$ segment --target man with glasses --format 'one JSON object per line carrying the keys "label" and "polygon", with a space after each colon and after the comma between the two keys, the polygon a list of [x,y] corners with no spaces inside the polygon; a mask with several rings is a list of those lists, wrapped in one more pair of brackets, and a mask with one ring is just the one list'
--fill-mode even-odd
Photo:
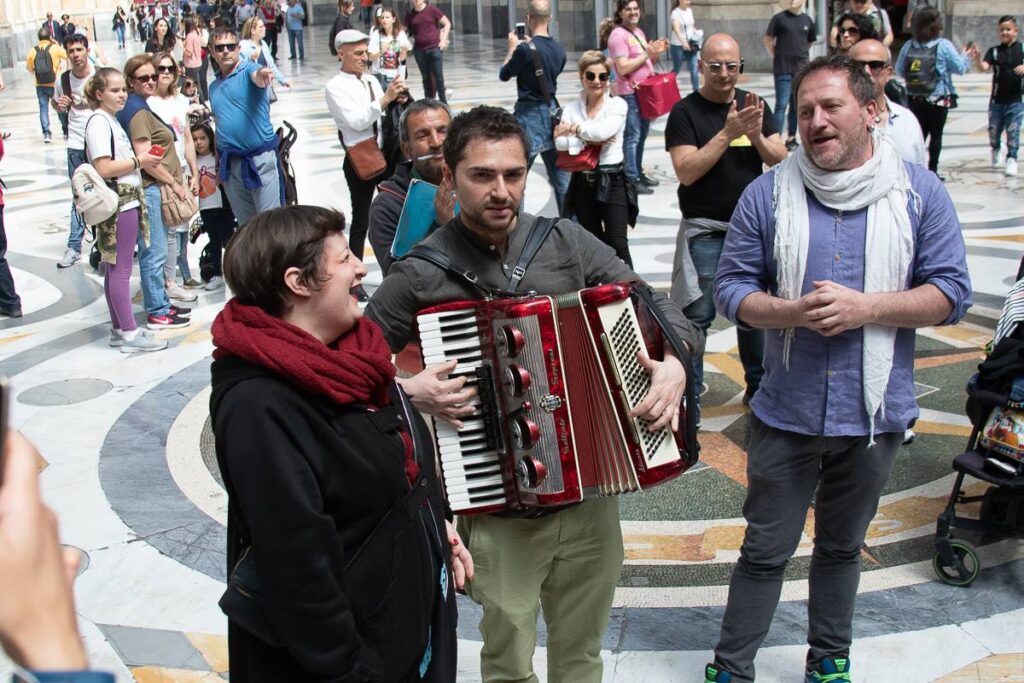
{"label": "man with glasses", "polygon": [[[885,10],[876,6],[872,0],[850,0],[849,11],[862,16],[869,20],[878,36],[885,46],[890,46],[895,38],[888,15]],[[830,43],[831,47],[837,47],[838,34],[842,21],[846,14],[842,14],[830,31]],[[862,34],[862,38],[869,37]]]}
{"label": "man with glasses", "polygon": [[877,107],[876,123],[891,136],[901,159],[920,166],[925,166],[927,160],[922,132],[919,123],[910,110],[886,97],[885,89],[893,74],[890,51],[881,41],[873,40],[860,40],[851,48],[849,56],[865,67],[875,85],[875,99]]}
{"label": "man with glasses", "polygon": [[797,120],[795,107],[791,100],[791,90],[793,76],[801,65],[808,61],[810,48],[817,39],[814,21],[804,13],[804,0],[790,0],[787,8],[773,16],[768,26],[764,40],[765,47],[773,59],[773,71],[776,99],[775,128],[781,136],[786,118],[787,107],[789,112],[786,145],[788,150],[794,149],[797,144],[796,140]]}
{"label": "man with glasses", "polygon": [[[709,36],[702,47],[699,64],[704,75],[702,87],[676,104],[669,115],[665,132],[666,146],[679,182],[678,197],[683,215],[678,234],[672,277],[671,299],[706,333],[716,315],[712,288],[730,217],[747,185],[761,175],[763,165],[773,166],[787,156],[787,150],[775,128],[771,110],[766,103],[755,95],[736,88],[742,65],[739,45],[730,35],[722,33]],[[737,331],[740,357],[745,377],[744,404],[757,392],[763,374],[762,364],[764,332],[740,327]],[[703,358],[695,354],[693,361],[695,386],[700,393],[703,387]]]}
{"label": "man with glasses", "polygon": [[277,159],[278,139],[269,118],[269,99],[265,90],[274,79],[274,71],[255,62],[239,59],[239,36],[232,27],[220,26],[212,32],[209,43],[213,59],[219,67],[219,76],[210,86],[210,104],[217,123],[216,145],[219,157],[221,181],[240,227],[256,214],[283,205],[283,191]]}

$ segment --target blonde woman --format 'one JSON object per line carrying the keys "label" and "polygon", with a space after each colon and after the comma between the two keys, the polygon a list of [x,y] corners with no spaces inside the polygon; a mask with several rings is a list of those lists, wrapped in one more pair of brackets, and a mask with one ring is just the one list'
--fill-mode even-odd
{"label": "blonde woman", "polygon": [[266,34],[266,25],[261,17],[252,17],[244,23],[241,32],[240,53],[241,59],[247,59],[269,68],[273,71],[275,81],[287,88],[291,89],[291,84],[277,66],[270,49],[264,39]]}

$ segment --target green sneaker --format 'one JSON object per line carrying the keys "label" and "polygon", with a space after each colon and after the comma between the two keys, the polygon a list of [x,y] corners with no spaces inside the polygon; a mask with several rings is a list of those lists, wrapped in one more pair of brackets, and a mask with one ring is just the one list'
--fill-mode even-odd
{"label": "green sneaker", "polygon": [[719,668],[713,664],[707,664],[705,668],[705,683],[731,683],[731,675],[730,673]]}
{"label": "green sneaker", "polygon": [[829,657],[821,660],[818,665],[818,671],[806,672],[806,683],[822,683],[851,682],[850,669],[850,660],[847,658],[835,658]]}

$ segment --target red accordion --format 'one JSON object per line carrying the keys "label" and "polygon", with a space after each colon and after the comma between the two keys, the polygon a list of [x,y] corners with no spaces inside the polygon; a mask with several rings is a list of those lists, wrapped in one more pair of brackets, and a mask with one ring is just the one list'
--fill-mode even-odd
{"label": "red accordion", "polygon": [[460,362],[451,376],[465,375],[478,388],[477,412],[459,432],[448,423],[435,419],[434,429],[446,492],[453,511],[463,514],[558,506],[591,497],[615,495],[649,488],[678,476],[697,461],[696,422],[684,408],[694,399],[688,356],[679,354],[687,370],[687,390],[677,435],[667,428],[651,433],[645,421],[629,417],[629,412],[646,396],[651,380],[637,359],[637,351],[644,350],[651,359],[661,360],[666,332],[674,338],[676,333],[659,322],[660,311],[653,310],[644,284],[622,283],[595,287],[560,296],[540,296],[455,302],[424,309],[417,317],[423,364],[433,365],[455,357]]}

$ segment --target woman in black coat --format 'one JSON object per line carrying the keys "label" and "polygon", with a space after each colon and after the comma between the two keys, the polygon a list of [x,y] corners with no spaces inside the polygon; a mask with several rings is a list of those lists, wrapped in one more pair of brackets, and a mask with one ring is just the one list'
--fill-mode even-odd
{"label": "woman in black coat", "polygon": [[291,206],[261,213],[231,240],[224,257],[223,274],[235,296],[214,321],[211,412],[218,462],[228,494],[228,587],[220,604],[228,616],[231,681],[455,681],[455,590],[473,570],[469,555],[445,515],[446,506],[435,474],[433,445],[424,424],[395,383],[390,353],[378,326],[365,319],[353,293],[367,271],[347,248],[342,214],[317,207]]}

